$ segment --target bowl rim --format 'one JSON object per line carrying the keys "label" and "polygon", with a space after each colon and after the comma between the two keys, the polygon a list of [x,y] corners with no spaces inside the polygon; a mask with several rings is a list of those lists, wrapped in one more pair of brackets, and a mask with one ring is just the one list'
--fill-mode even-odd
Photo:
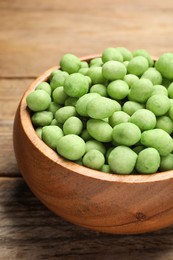
{"label": "bowl rim", "polygon": [[[26,96],[35,89],[37,85],[43,81],[46,81],[51,73],[53,71],[60,68],[61,66],[55,65],[44,72],[31,83],[24,93],[22,97],[19,105],[19,109],[21,124],[25,133],[30,141],[39,151],[41,153],[49,159],[67,169],[81,175],[88,177],[102,180],[110,182],[134,183],[143,183],[160,181],[169,179],[173,178],[173,170],[166,171],[162,172],[158,172],[153,174],[140,174],[134,175],[132,174],[128,175],[112,174],[103,172],[82,166],[75,163],[64,158],[59,155],[52,149],[48,146],[38,137],[32,124],[29,110],[26,103]],[[94,54],[90,55],[84,56],[79,59],[82,61],[89,61],[94,58],[98,58],[101,57],[101,54]],[[155,60],[158,59],[155,57],[151,57]]]}

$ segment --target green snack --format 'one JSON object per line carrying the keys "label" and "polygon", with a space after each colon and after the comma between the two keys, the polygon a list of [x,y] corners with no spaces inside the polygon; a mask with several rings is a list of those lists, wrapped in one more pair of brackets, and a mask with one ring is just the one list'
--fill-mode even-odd
{"label": "green snack", "polygon": [[88,103],[93,99],[100,96],[99,94],[95,93],[89,93],[87,94],[86,94],[79,98],[77,102],[76,103],[76,110],[79,115],[84,116],[88,116],[87,107]]}
{"label": "green snack", "polygon": [[106,122],[100,119],[89,119],[87,122],[87,128],[88,132],[92,137],[98,141],[103,142],[110,142],[112,139],[112,127]]}
{"label": "green snack", "polygon": [[168,114],[171,119],[173,120],[173,104],[171,104]]}
{"label": "green snack", "polygon": [[135,57],[130,60],[128,65],[127,68],[128,73],[133,74],[137,76],[141,76],[148,68],[148,63],[147,59],[142,56],[137,56]]}
{"label": "green snack", "polygon": [[127,83],[125,81],[121,80],[114,80],[116,81],[112,81],[108,86],[107,89],[108,95],[112,98],[116,100],[121,100],[123,99],[128,95],[129,91],[129,87]]}
{"label": "green snack", "polygon": [[50,96],[46,91],[42,90],[37,90],[32,92],[26,97],[26,101],[28,108],[29,106],[29,109],[35,112],[43,111],[47,109],[49,106],[51,102],[51,100]]}
{"label": "green snack", "polygon": [[64,136],[62,129],[60,127],[53,125],[48,125],[50,126],[46,126],[42,128],[42,140],[50,147],[55,150],[57,146],[58,140],[63,136]]}
{"label": "green snack", "polygon": [[63,124],[58,123],[56,119],[53,119],[50,124],[51,125],[59,126],[62,130]]}
{"label": "green snack", "polygon": [[110,168],[114,173],[123,174],[129,174],[133,172],[135,165],[137,157],[137,155],[133,150],[128,147],[124,146],[118,146],[112,150],[108,158],[108,163],[110,167]]}
{"label": "green snack", "polygon": [[145,146],[139,145],[135,147],[134,146],[133,151],[137,154],[139,154],[144,148],[145,150]]}
{"label": "green snack", "polygon": [[102,58],[95,58],[91,60],[89,64],[91,66],[89,67],[96,66],[102,66],[103,63]]}
{"label": "green snack", "polygon": [[93,150],[88,151],[84,156],[82,162],[83,160],[83,165],[93,169],[98,170],[104,165],[105,159],[103,155],[100,151],[96,150],[93,149]]}
{"label": "green snack", "polygon": [[87,78],[83,75],[79,73],[74,73],[70,75],[65,79],[64,86],[64,90],[66,94],[72,97],[77,97],[77,98],[82,96],[88,92],[89,87],[89,83]]}
{"label": "green snack", "polygon": [[52,78],[50,82],[50,86],[52,90],[52,91],[56,89],[56,88],[64,85],[65,80],[68,76],[70,74],[66,73],[62,72],[64,71],[57,70],[55,74]]}
{"label": "green snack", "polygon": [[167,88],[161,85],[155,85],[154,84],[153,89],[152,95],[163,95],[168,96],[168,90],[166,89]]}
{"label": "green snack", "polygon": [[73,161],[78,160],[85,154],[85,143],[82,138],[78,136],[73,134],[69,134],[69,135],[64,136],[59,139],[57,145],[57,152],[62,156],[65,158]]}
{"label": "green snack", "polygon": [[68,97],[69,96],[65,93],[64,89],[65,88],[61,86],[61,87],[56,88],[53,92],[52,95],[53,101],[60,105],[62,105],[66,102],[65,101]]}
{"label": "green snack", "polygon": [[[60,79],[62,76],[62,79],[59,80],[63,80],[63,77],[65,78],[69,75],[68,72],[62,71],[58,69],[53,71],[52,71],[51,75],[49,77],[49,81],[50,83],[52,79],[55,75],[59,75]],[[61,82],[60,87],[62,84]]]}
{"label": "green snack", "polygon": [[125,66],[127,70],[127,67],[129,63],[129,61],[124,61],[123,63]]}
{"label": "green snack", "polygon": [[147,130],[155,128],[156,124],[156,117],[154,113],[146,109],[141,109],[137,111],[131,116],[130,120],[129,118],[129,122],[130,122],[136,125],[140,128],[141,131]]}
{"label": "green snack", "polygon": [[167,78],[161,77],[163,78],[162,81],[162,85],[166,87],[167,88],[168,88],[172,81]]}
{"label": "green snack", "polygon": [[151,67],[147,69],[142,76],[142,78],[145,78],[151,80],[151,81],[153,84],[154,85],[158,85],[162,83],[162,77],[161,73],[154,68],[152,67],[151,69]]}
{"label": "green snack", "polygon": [[63,131],[65,135],[72,134],[80,135],[82,131],[83,125],[82,121],[77,117],[73,116],[69,118],[65,121],[65,122],[63,126]]}
{"label": "green snack", "polygon": [[105,85],[101,84],[97,84],[93,85],[90,89],[90,93],[97,93],[102,96],[105,97],[107,97],[107,89]]}
{"label": "green snack", "polygon": [[82,68],[77,72],[84,75],[87,75],[88,71],[88,68]]}
{"label": "green snack", "polygon": [[155,65],[156,69],[162,74],[162,76],[170,80],[173,80],[173,72],[172,74],[173,68],[173,54],[171,53],[165,53],[161,55],[157,61]]}
{"label": "green snack", "polygon": [[116,61],[109,61],[105,63],[104,64],[102,68],[103,77],[108,80],[112,80],[111,81],[118,79],[123,79],[127,72],[127,70],[124,64],[120,62]]}
{"label": "green snack", "polygon": [[89,76],[91,80],[92,84],[101,84],[105,82],[105,80],[102,73],[102,67],[94,66],[93,66],[89,68],[87,74],[87,76]]}
{"label": "green snack", "polygon": [[158,169],[160,165],[160,156],[158,152],[155,148],[147,148],[143,150],[138,154],[138,157],[136,163],[136,168],[139,173],[148,174],[155,173]]}
{"label": "green snack", "polygon": [[88,62],[84,61],[81,61],[81,68],[88,68],[89,67]]}
{"label": "green snack", "polygon": [[59,108],[63,107],[62,106],[54,102],[51,102],[48,108],[48,112],[49,111],[53,113],[54,116],[56,112]]}
{"label": "green snack", "polygon": [[63,107],[58,110],[57,111],[55,114],[55,119],[56,119],[58,123],[62,123],[62,124],[69,118],[73,116],[76,116],[77,115],[75,107],[71,106],[67,106]]}
{"label": "green snack", "polygon": [[103,172],[107,173],[111,173],[111,170],[109,165],[108,164],[104,164],[101,168],[100,171]]}
{"label": "green snack", "polygon": [[173,121],[167,116],[160,116],[162,117],[157,117],[156,128],[162,129],[168,133],[168,134],[172,134],[173,130]]}
{"label": "green snack", "polygon": [[117,125],[113,128],[112,137],[115,142],[120,145],[124,145],[129,146],[133,145],[139,141],[141,137],[141,132],[139,128],[139,127],[134,124],[129,122],[124,122],[126,123],[121,123]]}
{"label": "green snack", "polygon": [[151,81],[147,79],[139,79],[139,80],[134,82],[132,85],[129,93],[129,97],[130,101],[135,101],[143,103],[145,103],[150,96],[151,96],[153,89],[153,85]]}
{"label": "green snack", "polygon": [[161,129],[151,129],[153,130],[148,130],[143,132],[141,136],[141,143],[144,145],[148,147],[152,147],[159,151],[158,152],[161,156],[165,156],[172,152],[173,150],[173,141],[171,137],[168,133]]}
{"label": "green snack", "polygon": [[81,138],[86,142],[91,139],[92,139],[92,138],[88,132],[87,129],[84,129],[81,134]]}
{"label": "green snack", "polygon": [[51,94],[51,88],[48,82],[42,82],[38,84],[36,88],[36,90],[42,90],[46,91],[50,96]]}
{"label": "green snack", "polygon": [[173,154],[169,154],[166,156],[161,156],[160,169],[162,171],[164,171],[173,170]]}
{"label": "green snack", "polygon": [[126,101],[123,106],[123,108],[122,108],[124,112],[125,112],[130,116],[134,114],[132,113],[134,113],[140,109],[143,109],[144,107],[144,105],[140,103],[133,101]]}
{"label": "green snack", "polygon": [[102,54],[102,59],[104,63],[108,61],[113,61],[111,60],[115,61],[118,61],[123,62],[123,57],[121,53],[118,49],[114,48],[108,48],[104,50]]}
{"label": "green snack", "polygon": [[121,52],[119,53],[121,53],[123,57],[123,61],[130,61],[131,60],[133,56],[131,52],[126,48],[122,47],[116,47],[118,48],[114,48],[119,51]]}
{"label": "green snack", "polygon": [[113,128],[116,124],[117,125],[121,123],[128,122],[128,121],[130,118],[130,116],[126,113],[122,111],[116,111],[116,113],[115,111],[109,119],[109,123]]}
{"label": "green snack", "polygon": [[35,130],[37,134],[40,139],[42,138],[42,127],[39,127],[35,129]]}
{"label": "green snack", "polygon": [[151,96],[148,100],[146,104],[146,108],[151,111],[157,116],[161,116],[167,113],[170,107],[170,105],[169,98],[167,96],[163,95],[155,95]]}
{"label": "green snack", "polygon": [[133,57],[140,56],[141,56],[145,57],[148,61],[150,67],[152,67],[154,63],[153,59],[151,57],[147,51],[143,49],[139,49],[132,52]]}
{"label": "green snack", "polygon": [[33,125],[38,126],[45,126],[50,124],[53,118],[53,116],[52,112],[46,111],[42,111],[40,112],[35,112],[31,118]]}
{"label": "green snack", "polygon": [[77,101],[78,101],[78,98],[72,97],[68,97],[65,101],[65,106],[75,106]]}
{"label": "green snack", "polygon": [[79,58],[72,54],[66,54],[61,58],[60,63],[60,65],[62,69],[63,70],[69,73],[70,74],[77,72],[78,72],[78,71],[81,67],[81,62]]}
{"label": "green snack", "polygon": [[169,98],[173,99],[173,83],[171,83],[168,88],[168,94]]}
{"label": "green snack", "polygon": [[111,116],[116,109],[116,103],[115,105],[114,100],[109,99],[109,98],[98,96],[89,101],[86,108],[87,113],[91,118],[98,119],[103,119]]}
{"label": "green snack", "polygon": [[139,79],[136,75],[132,74],[126,74],[123,80],[128,84],[129,88],[131,88],[131,86],[136,80],[140,80]]}
{"label": "green snack", "polygon": [[87,152],[94,149],[99,151],[103,154],[107,153],[106,152],[106,149],[104,145],[100,142],[96,140],[92,139],[90,141],[89,139],[86,143],[86,152]]}

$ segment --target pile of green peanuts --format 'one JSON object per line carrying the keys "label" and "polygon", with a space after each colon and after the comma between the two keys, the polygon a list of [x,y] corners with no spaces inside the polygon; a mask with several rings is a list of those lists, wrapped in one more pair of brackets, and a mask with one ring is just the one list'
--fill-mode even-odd
{"label": "pile of green peanuts", "polygon": [[124,47],[106,48],[100,56],[94,58],[89,61],[82,61],[74,55],[69,53],[64,55],[60,61],[60,68],[52,72],[47,81],[39,83],[34,90],[26,98],[27,105],[30,111],[32,123],[38,136],[51,148],[56,151],[59,155],[78,164],[97,170],[108,173],[125,174],[150,174],[169,170],[173,170],[173,57],[173,53],[165,53],[160,56],[157,61],[154,61],[147,51],[143,49],[131,51]]}

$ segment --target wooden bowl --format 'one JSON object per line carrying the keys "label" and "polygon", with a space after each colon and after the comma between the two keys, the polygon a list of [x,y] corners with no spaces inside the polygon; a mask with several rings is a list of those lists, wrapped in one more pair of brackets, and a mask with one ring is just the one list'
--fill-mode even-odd
{"label": "wooden bowl", "polygon": [[[18,166],[22,174],[24,179],[34,194],[51,210],[66,220],[78,225],[94,230],[107,233],[126,234],[131,234],[149,232],[163,228],[173,224],[173,171],[168,171],[150,175],[120,175],[104,173],[81,166],[62,158],[42,141],[36,134],[31,122],[29,111],[26,104],[26,96],[35,89],[36,85],[41,82],[46,80],[52,71],[58,68],[57,66],[49,69],[34,81],[24,94],[16,113],[14,125],[14,148]],[[81,60],[89,60],[100,55],[94,55],[81,58]]]}

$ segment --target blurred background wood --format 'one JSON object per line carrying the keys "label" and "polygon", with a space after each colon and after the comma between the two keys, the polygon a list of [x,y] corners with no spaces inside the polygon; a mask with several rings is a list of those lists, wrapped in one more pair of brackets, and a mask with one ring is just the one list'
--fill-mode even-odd
{"label": "blurred background wood", "polygon": [[172,32],[173,20],[173,0],[162,1],[112,0],[90,0],[86,1],[74,0],[65,1],[61,0],[23,0],[0,0],[0,6],[0,139],[0,259],[71,259],[125,259],[129,260],[142,259],[162,259],[173,260],[173,227],[149,234],[130,236],[121,236],[96,233],[70,224],[56,216],[44,207],[33,195],[29,190],[21,177],[17,167],[12,144],[12,128],[14,116],[18,103],[25,90],[33,79],[49,67],[57,64],[64,53],[70,52],[80,56],[102,52],[106,47],[123,46],[133,50],[144,47],[152,56],[158,56],[164,52],[173,52],[173,36]]}

